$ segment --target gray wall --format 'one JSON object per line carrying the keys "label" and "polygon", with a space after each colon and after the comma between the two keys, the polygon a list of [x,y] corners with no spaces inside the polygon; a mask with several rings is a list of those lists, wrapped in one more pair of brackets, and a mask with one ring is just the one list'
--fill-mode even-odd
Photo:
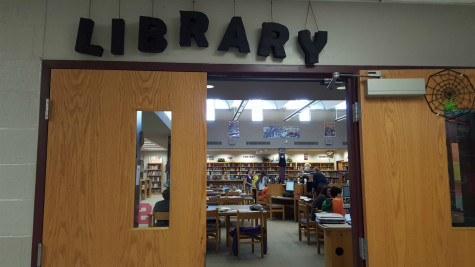
{"label": "gray wall", "polygon": [[[103,58],[78,54],[74,50],[79,17],[88,17],[88,0],[49,0],[46,30],[45,59],[73,59],[205,63],[256,64],[286,64],[301,65],[304,61],[302,53],[297,44],[297,32],[304,29],[308,1],[273,1],[273,21],[286,25],[290,33],[290,38],[285,46],[287,58],[280,60],[259,57],[256,53],[262,23],[270,21],[269,0],[236,0],[236,16],[242,16],[251,50],[250,54],[229,53],[218,52],[217,48],[233,14],[233,0],[201,0],[195,2],[195,10],[204,12],[210,20],[210,26],[206,35],[209,42],[209,48],[188,47],[184,48],[179,47],[179,10],[192,10],[192,0],[156,0],[154,16],[161,18],[167,25],[168,29],[166,36],[168,47],[162,54],[148,54],[139,52],[137,48],[139,15],[151,16],[151,0],[122,0],[121,16],[126,22],[126,43],[125,56],[115,56],[110,53],[111,18],[118,17],[118,0],[92,1],[91,17],[96,23],[93,36],[93,43],[103,46],[105,50]],[[329,31],[329,41],[320,56],[320,65],[379,65],[474,66],[475,58],[475,5],[432,5],[388,3],[352,3],[336,1],[338,2],[314,2],[313,6],[320,30]],[[310,15],[307,25],[310,31],[317,31]]]}
{"label": "gray wall", "polygon": [[31,0],[18,1],[14,0],[1,0],[0,5],[0,215],[0,266],[16,267],[21,266],[29,266],[31,251],[35,178],[38,117],[41,62],[43,47],[45,1]]}
{"label": "gray wall", "polygon": [[[41,59],[58,59],[167,62],[253,64],[303,64],[302,54],[296,43],[297,32],[303,28],[307,1],[274,1],[274,21],[284,24],[289,28],[292,38],[286,45],[287,58],[282,61],[255,56],[261,23],[270,20],[269,15],[268,1],[237,0],[236,14],[243,17],[251,48],[251,54],[219,53],[216,49],[232,15],[232,1],[206,0],[196,2],[196,10],[205,12],[212,21],[207,35],[210,44],[209,48],[178,48],[179,10],[191,10],[191,0],[178,1],[166,0],[155,1],[155,15],[163,19],[168,27],[167,39],[169,46],[164,53],[157,55],[144,54],[137,51],[138,20],[140,15],[151,15],[150,0],[122,0],[122,16],[126,21],[126,56],[112,56],[109,51],[111,18],[118,16],[117,0],[100,0],[92,1],[91,17],[96,23],[92,42],[102,45],[106,49],[103,59],[73,52],[79,18],[88,16],[88,0],[1,0],[0,5],[0,259],[0,265],[9,267],[28,266],[30,261],[35,174]],[[314,7],[320,28],[329,31],[329,42],[320,56],[320,65],[418,65],[475,66],[474,42],[475,38],[475,6],[470,6],[326,2],[315,2]],[[316,31],[309,19],[310,31]]]}

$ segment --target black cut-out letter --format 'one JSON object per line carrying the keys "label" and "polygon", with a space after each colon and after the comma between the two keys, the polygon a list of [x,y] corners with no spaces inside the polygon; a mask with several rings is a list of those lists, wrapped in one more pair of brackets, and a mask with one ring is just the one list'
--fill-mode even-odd
{"label": "black cut-out letter", "polygon": [[219,51],[228,51],[230,47],[234,47],[239,49],[239,52],[244,53],[250,53],[250,49],[245,30],[241,17],[233,17],[230,22],[227,29],[225,34],[218,48]]}
{"label": "black cut-out letter", "polygon": [[167,30],[166,24],[161,20],[157,18],[152,17],[140,16],[139,25],[139,32],[138,49],[143,52],[154,53],[160,53],[164,51],[167,46],[167,42],[164,36],[166,34]]}
{"label": "black cut-out letter", "polygon": [[181,23],[180,28],[180,46],[191,46],[191,38],[194,38],[199,48],[200,47],[208,47],[208,42],[204,34],[208,29],[209,22],[208,18],[204,13],[192,11],[180,11],[181,18],[180,19]]}
{"label": "black cut-out letter", "polygon": [[101,57],[103,53],[103,48],[98,45],[90,45],[94,26],[94,21],[90,19],[80,18],[75,48],[75,51],[79,53],[91,55]]}
{"label": "black cut-out letter", "polygon": [[286,26],[276,23],[263,23],[262,28],[261,35],[258,48],[258,55],[266,57],[270,55],[271,50],[274,58],[282,59],[286,57],[284,46],[284,44],[288,41],[289,37],[289,32]]}
{"label": "black cut-out letter", "polygon": [[312,65],[319,62],[319,57],[318,59],[319,54],[323,49],[327,43],[328,33],[327,31],[319,31],[315,33],[313,43],[310,36],[310,32],[307,30],[303,30],[298,32],[298,41],[301,48],[304,52],[305,56],[305,64]]}
{"label": "black cut-out letter", "polygon": [[112,25],[111,46],[111,53],[115,55],[124,55],[124,50],[125,28],[125,20],[121,19],[112,19]]}

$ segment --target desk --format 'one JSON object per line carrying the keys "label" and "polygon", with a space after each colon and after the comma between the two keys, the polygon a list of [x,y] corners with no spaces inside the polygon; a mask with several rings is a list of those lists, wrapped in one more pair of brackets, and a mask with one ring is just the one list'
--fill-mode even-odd
{"label": "desk", "polygon": [[351,226],[346,224],[319,224],[319,227],[324,229],[325,259],[326,267],[340,267],[338,266],[353,267],[352,232]]}
{"label": "desk", "polygon": [[[280,204],[283,202],[293,202],[292,204],[294,217],[294,221],[296,222],[298,221],[297,210],[297,201],[299,201],[295,198],[291,197],[275,196],[272,196],[272,203],[275,204]],[[277,200],[277,202],[274,202],[274,200]],[[284,205],[285,207],[285,204]]]}
{"label": "desk", "polygon": [[[221,205],[219,206],[208,206],[207,210],[213,210],[217,208],[219,209],[225,207],[226,207],[231,209],[228,211],[218,211],[218,215],[220,216],[224,216],[225,217],[226,239],[226,245],[229,246],[229,229],[231,225],[230,222],[230,217],[233,216],[237,216],[237,209],[241,212],[260,212],[258,211],[254,211],[249,209],[250,205]],[[266,224],[267,216],[267,211],[263,209],[263,214],[265,214],[264,219],[264,227],[267,231],[267,222]]]}

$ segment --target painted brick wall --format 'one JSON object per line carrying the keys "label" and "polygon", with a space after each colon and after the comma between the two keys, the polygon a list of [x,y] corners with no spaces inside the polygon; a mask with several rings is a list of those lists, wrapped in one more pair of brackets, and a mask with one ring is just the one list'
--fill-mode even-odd
{"label": "painted brick wall", "polygon": [[45,0],[1,0],[0,5],[0,266],[16,267],[21,266],[30,266],[35,178],[38,117],[41,64],[43,45],[45,10]]}

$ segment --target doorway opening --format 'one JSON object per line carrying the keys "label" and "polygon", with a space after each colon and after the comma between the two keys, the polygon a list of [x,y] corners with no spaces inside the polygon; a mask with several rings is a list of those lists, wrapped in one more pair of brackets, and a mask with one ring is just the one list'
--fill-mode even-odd
{"label": "doorway opening", "polygon": [[[307,206],[310,219],[315,220],[311,207],[324,188],[313,182],[315,167],[324,175],[329,187],[335,186],[343,190],[344,208],[348,211],[346,218],[350,220],[351,208],[349,195],[349,167],[347,115],[347,102],[344,82],[340,82],[332,89],[327,89],[328,79],[311,79],[223,78],[208,76],[207,125],[207,209],[213,209],[216,201],[220,208],[233,208],[234,203],[228,204],[228,198],[234,201],[235,195],[242,197],[246,205],[259,204],[268,210],[269,197],[273,200],[272,205],[282,204],[284,211],[267,218],[268,251],[273,256],[266,256],[259,262],[259,266],[272,266],[276,264],[288,263],[292,265],[318,262],[325,265],[325,245],[322,241],[321,229],[315,228],[318,233],[310,232],[308,241],[304,230],[299,240],[299,221],[304,220],[304,213],[298,209],[298,204],[303,202]],[[215,250],[215,240],[207,243],[206,266],[221,266],[237,259],[227,252],[233,248],[229,240],[228,233],[235,225],[231,216],[231,226],[227,225],[226,216],[222,216],[219,252]],[[259,244],[255,254],[249,245],[242,245],[239,257],[247,264],[253,260],[260,260]],[[256,190],[248,190],[245,179],[250,172],[251,176],[264,177],[257,182]],[[260,188],[259,181],[267,187],[265,201],[262,194],[264,187]],[[279,165],[280,157],[284,157],[284,166]]]}

